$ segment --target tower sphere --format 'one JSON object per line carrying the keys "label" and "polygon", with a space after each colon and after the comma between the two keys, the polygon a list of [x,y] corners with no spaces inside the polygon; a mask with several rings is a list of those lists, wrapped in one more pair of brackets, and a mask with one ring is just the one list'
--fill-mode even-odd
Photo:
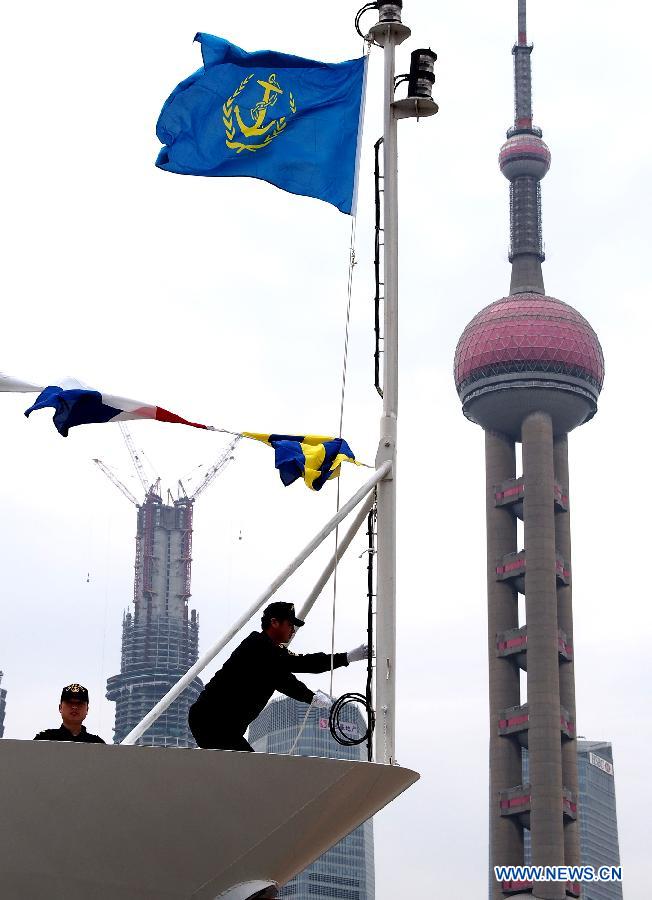
{"label": "tower sphere", "polygon": [[503,145],[499,153],[499,163],[502,174],[511,181],[520,176],[530,176],[540,180],[544,177],[550,168],[551,156],[550,150],[544,141],[535,134],[526,133],[512,135]]}
{"label": "tower sphere", "polygon": [[454,368],[456,386],[466,417],[483,427],[508,434],[519,440],[522,421],[532,412],[543,411],[551,414],[555,434],[566,433],[589,419],[595,414],[604,376],[604,358],[597,335],[583,316],[565,302],[542,294],[522,293],[503,298],[482,309],[464,329],[456,348]]}

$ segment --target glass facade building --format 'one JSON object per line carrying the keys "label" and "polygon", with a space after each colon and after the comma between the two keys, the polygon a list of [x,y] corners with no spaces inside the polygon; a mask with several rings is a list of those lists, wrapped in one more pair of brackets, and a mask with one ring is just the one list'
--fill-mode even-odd
{"label": "glass facade building", "polygon": [[[577,746],[578,775],[579,779],[578,818],[580,829],[580,843],[581,865],[592,866],[596,870],[603,866],[620,866],[612,745],[608,742],[578,739]],[[617,882],[582,883],[582,900],[623,900],[622,883]],[[529,830],[524,829],[525,863],[531,863],[530,835]],[[523,784],[528,783],[528,753],[523,749]]]}
{"label": "glass facade building", "polygon": [[[620,865],[612,745],[607,741],[591,741],[578,739],[579,810],[580,840],[582,864],[595,867]],[[583,885],[583,900],[623,900],[622,884],[614,882]]]}
{"label": "glass facade building", "polygon": [[[374,876],[373,825],[370,819],[333,847],[281,889],[278,896],[292,900],[375,900]],[[348,747],[338,744],[331,736],[323,710],[311,709],[306,720],[307,705],[289,698],[281,698],[272,701],[250,726],[248,739],[257,752],[314,756],[345,759],[366,760],[366,744]],[[363,717],[357,708],[352,705],[345,708],[341,717],[344,731],[356,737],[366,728]]]}

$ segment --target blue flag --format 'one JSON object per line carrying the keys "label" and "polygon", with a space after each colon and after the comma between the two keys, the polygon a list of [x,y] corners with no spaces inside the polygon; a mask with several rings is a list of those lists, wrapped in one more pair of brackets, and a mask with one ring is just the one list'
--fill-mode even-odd
{"label": "blue flag", "polygon": [[354,214],[366,66],[366,58],[331,64],[266,50],[249,53],[223,39],[200,33],[195,38],[201,45],[204,66],[178,85],[164,104],[157,125],[157,136],[164,145],[155,163],[159,168],[181,174],[211,176],[247,176],[262,179],[287,191],[324,200],[347,214]]}

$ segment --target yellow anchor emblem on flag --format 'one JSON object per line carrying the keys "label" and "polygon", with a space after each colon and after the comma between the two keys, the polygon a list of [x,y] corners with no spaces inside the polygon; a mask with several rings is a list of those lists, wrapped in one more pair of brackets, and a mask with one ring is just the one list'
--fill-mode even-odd
{"label": "yellow anchor emblem on flag", "polygon": [[[267,146],[285,130],[288,117],[283,115],[266,121],[268,110],[276,105],[279,98],[286,93],[278,82],[276,73],[270,74],[266,80],[257,80],[257,84],[263,89],[263,96],[247,111],[251,124],[246,124],[247,113],[243,114],[239,105],[234,102],[245,90],[254,76],[254,72],[245,78],[223,105],[223,121],[225,129],[227,147],[239,153],[245,150],[254,152]],[[288,94],[289,111],[292,115],[296,113],[296,102],[291,90]],[[238,129],[242,139],[236,140]]]}

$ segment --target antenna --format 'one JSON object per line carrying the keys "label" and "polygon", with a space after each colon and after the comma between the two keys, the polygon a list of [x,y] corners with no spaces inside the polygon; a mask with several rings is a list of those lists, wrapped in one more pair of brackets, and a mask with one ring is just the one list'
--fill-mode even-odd
{"label": "antenna", "polygon": [[527,45],[526,28],[526,0],[518,0],[518,43],[521,45]]}
{"label": "antenna", "polygon": [[526,23],[526,0],[519,0],[518,7],[518,33],[517,42],[513,47],[512,52],[514,56],[514,94],[515,116],[514,128],[508,132],[508,136],[521,130],[531,131],[541,137],[540,129],[533,128],[532,107],[532,86],[531,63],[532,44],[527,44]]}

